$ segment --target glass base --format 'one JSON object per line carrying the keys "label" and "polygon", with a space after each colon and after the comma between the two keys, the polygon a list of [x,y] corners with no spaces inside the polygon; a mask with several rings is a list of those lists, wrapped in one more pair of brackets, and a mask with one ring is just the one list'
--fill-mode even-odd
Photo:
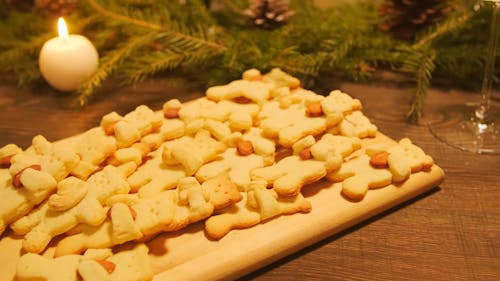
{"label": "glass base", "polygon": [[488,111],[490,115],[484,120],[481,121],[476,118],[474,113],[477,105],[457,105],[442,109],[439,114],[439,118],[428,123],[429,129],[434,136],[443,142],[453,147],[466,151],[482,154],[500,154],[500,108],[492,106]]}

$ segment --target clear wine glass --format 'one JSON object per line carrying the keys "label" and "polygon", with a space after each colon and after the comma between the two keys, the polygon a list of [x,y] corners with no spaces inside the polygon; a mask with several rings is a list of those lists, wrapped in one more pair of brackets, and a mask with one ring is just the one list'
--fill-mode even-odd
{"label": "clear wine glass", "polygon": [[472,104],[457,106],[447,112],[442,112],[448,115],[449,119],[452,115],[459,123],[445,122],[430,123],[429,128],[433,135],[442,141],[456,148],[466,151],[482,154],[500,154],[500,108],[492,103],[491,95],[493,91],[492,86],[494,75],[496,52],[498,41],[498,31],[500,23],[498,22],[500,11],[500,0],[483,0],[493,4],[492,10],[490,34],[486,56],[486,60],[481,92],[481,98],[478,104]]}

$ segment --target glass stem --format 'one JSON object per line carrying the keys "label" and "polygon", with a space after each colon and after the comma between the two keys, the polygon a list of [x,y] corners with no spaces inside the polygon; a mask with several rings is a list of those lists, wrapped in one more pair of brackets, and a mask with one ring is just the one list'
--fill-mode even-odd
{"label": "glass stem", "polygon": [[475,111],[475,115],[480,122],[486,121],[487,115],[490,105],[490,101],[492,90],[492,84],[494,77],[494,72],[496,55],[496,51],[498,40],[497,32],[498,28],[497,20],[500,9],[500,0],[493,0],[493,10],[491,20],[491,26],[485,68],[481,93],[481,99],[480,103],[478,107]]}

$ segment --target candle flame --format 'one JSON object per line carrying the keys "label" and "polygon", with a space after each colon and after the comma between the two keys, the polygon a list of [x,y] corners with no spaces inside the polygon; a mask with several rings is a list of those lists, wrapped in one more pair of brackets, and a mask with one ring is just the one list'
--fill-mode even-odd
{"label": "candle flame", "polygon": [[61,17],[59,17],[58,22],[58,31],[59,37],[65,40],[68,38],[68,31],[67,26],[63,18]]}

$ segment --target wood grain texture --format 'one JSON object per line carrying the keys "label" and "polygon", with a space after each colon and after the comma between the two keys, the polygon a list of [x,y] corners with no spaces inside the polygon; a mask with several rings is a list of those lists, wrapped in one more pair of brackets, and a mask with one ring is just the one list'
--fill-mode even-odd
{"label": "wood grain texture", "polygon": [[[363,111],[385,134],[394,139],[408,137],[427,152],[446,173],[446,179],[441,186],[333,236],[279,260],[242,278],[246,280],[500,280],[500,209],[499,156],[478,155],[457,150],[439,142],[430,133],[425,123],[414,125],[404,122],[410,99],[410,90],[382,84],[371,85],[341,84],[339,88],[363,101]],[[89,106],[77,112],[67,105],[71,98],[47,91],[21,90],[10,86],[0,85],[0,146],[13,142],[24,147],[29,146],[33,135],[42,134],[50,140],[56,140],[76,134],[97,125],[102,115],[111,111],[127,113],[140,104],[145,104],[154,109],[159,109],[162,103],[172,97],[177,97],[184,101],[199,97],[203,93],[170,87],[162,80],[152,80],[134,89],[107,90]],[[442,104],[464,102],[477,100],[477,95],[458,91],[432,89],[428,96],[425,115],[427,120],[438,118],[434,111]]]}

